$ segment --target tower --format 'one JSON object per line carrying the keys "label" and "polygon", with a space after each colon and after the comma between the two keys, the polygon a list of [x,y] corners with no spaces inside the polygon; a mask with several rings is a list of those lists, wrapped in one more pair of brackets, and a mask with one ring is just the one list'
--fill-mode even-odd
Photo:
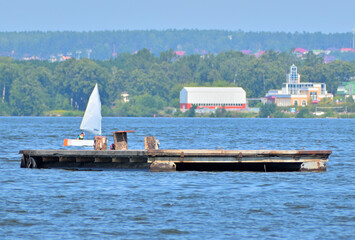
{"label": "tower", "polygon": [[77,59],[81,59],[80,58],[81,51],[79,50],[76,51],[77,57]]}
{"label": "tower", "polygon": [[297,68],[293,63],[292,66],[290,68],[290,72],[291,73],[287,74],[287,83],[290,83],[295,84],[300,83],[300,77],[298,73],[297,72]]}
{"label": "tower", "polygon": [[92,51],[92,49],[88,49],[86,50],[88,59],[90,59],[90,55]]}
{"label": "tower", "polygon": [[112,56],[115,58],[117,54],[116,51],[116,47],[114,43],[113,45],[113,49]]}

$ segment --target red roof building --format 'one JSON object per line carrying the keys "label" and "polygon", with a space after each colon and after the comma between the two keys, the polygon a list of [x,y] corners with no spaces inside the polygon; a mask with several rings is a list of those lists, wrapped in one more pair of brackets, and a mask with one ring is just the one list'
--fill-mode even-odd
{"label": "red roof building", "polygon": [[186,52],[184,51],[175,51],[175,54],[178,56],[184,56]]}
{"label": "red roof building", "polygon": [[293,51],[295,52],[299,52],[298,53],[304,54],[308,53],[308,50],[306,49],[301,48],[297,48]]}
{"label": "red roof building", "polygon": [[341,48],[341,52],[354,52],[355,54],[355,49],[351,48]]}

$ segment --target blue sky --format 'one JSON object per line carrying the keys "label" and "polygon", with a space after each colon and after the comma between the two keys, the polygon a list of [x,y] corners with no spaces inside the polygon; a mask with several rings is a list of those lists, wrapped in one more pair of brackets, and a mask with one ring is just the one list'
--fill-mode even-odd
{"label": "blue sky", "polygon": [[208,29],[253,31],[318,32],[330,33],[335,32],[351,32],[355,27],[355,0],[297,0],[293,1],[289,0],[178,0],[93,0],[0,0],[0,31],[30,31],[34,30],[45,31],[62,31],[66,30],[77,31],[116,30],[145,30],[154,29],[158,30],[171,29]]}

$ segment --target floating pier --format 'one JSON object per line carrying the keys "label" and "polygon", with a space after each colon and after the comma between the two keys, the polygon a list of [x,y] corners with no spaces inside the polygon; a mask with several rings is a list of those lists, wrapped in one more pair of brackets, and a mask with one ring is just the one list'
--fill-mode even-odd
{"label": "floating pier", "polygon": [[[105,169],[143,169],[153,171],[189,171],[193,170],[198,171],[260,171],[264,172],[277,171],[326,171],[326,163],[332,151],[324,150],[308,151],[310,150],[185,150],[168,150],[156,149],[134,150],[123,149],[125,150],[21,150],[18,154],[22,154],[21,167],[26,168],[52,168],[96,170]],[[145,146],[153,145],[148,142]]]}

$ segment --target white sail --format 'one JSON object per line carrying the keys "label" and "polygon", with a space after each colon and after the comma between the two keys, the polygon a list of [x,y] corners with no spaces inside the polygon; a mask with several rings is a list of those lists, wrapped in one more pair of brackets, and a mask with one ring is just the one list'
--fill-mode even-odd
{"label": "white sail", "polygon": [[81,130],[87,131],[92,133],[95,134],[101,135],[101,122],[102,118],[101,113],[101,103],[98,89],[98,85],[96,84],[94,89],[89,99],[86,110],[83,117],[80,127]]}

